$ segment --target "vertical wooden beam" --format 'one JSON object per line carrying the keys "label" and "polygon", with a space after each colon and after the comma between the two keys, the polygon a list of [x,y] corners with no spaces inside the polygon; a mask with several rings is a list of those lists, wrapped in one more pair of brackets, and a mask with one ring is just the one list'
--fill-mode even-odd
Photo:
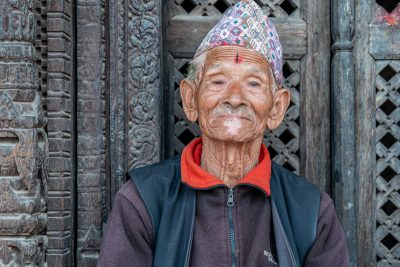
{"label": "vertical wooden beam", "polygon": [[128,140],[128,168],[132,168],[154,163],[160,160],[161,146],[161,111],[162,107],[161,100],[161,28],[160,24],[161,20],[161,0],[156,0],[148,3],[144,1],[127,1],[127,20],[126,29],[127,35],[126,39],[127,51],[126,55],[128,77],[126,86],[127,90],[128,108],[128,132],[127,136]]}
{"label": "vertical wooden beam", "polygon": [[106,95],[106,40],[104,20],[106,15],[105,0],[77,0],[76,10],[77,44],[77,126],[78,140],[77,154],[78,158],[77,181],[77,245],[76,266],[95,266],[100,251],[102,226],[106,211],[105,182],[107,178],[106,167],[107,131],[106,108],[107,102]]}
{"label": "vertical wooden beam", "polygon": [[333,195],[337,211],[343,225],[347,239],[350,251],[351,266],[357,266],[357,248],[356,217],[356,196],[355,159],[355,91],[353,52],[353,46],[352,42],[354,22],[354,4],[353,0],[332,0],[331,3],[332,28],[331,26],[333,42],[332,49],[333,55],[331,73],[332,99],[331,97],[332,113],[332,163]]}
{"label": "vertical wooden beam", "polygon": [[47,110],[48,118],[47,131],[49,138],[49,162],[48,195],[49,201],[47,234],[49,242],[48,250],[46,255],[49,266],[74,266],[74,239],[75,233],[74,198],[76,175],[75,107],[74,64],[74,56],[73,52],[74,42],[74,33],[73,2],[69,0],[53,0],[47,2]]}
{"label": "vertical wooden beam", "polygon": [[0,266],[47,266],[45,254],[47,249],[46,225],[47,221],[47,177],[48,155],[48,141],[45,127],[47,120],[42,108],[42,95],[40,91],[38,69],[38,59],[35,46],[37,39],[36,28],[35,1],[23,0],[17,2],[9,1],[0,1],[0,256]]}
{"label": "vertical wooden beam", "polygon": [[128,150],[127,146],[126,129],[128,117],[127,112],[127,97],[126,82],[128,75],[127,69],[126,54],[127,49],[126,40],[126,13],[127,1],[121,0],[109,0],[109,17],[110,47],[109,51],[110,67],[109,79],[110,113],[110,126],[110,201],[112,206],[116,193],[125,181],[125,176],[127,169],[127,156],[126,154]]}
{"label": "vertical wooden beam", "polygon": [[[330,23],[330,5],[329,1],[309,0],[301,2],[301,13],[303,18],[307,23],[307,54],[302,58],[301,63],[302,75],[300,89],[301,100],[300,123],[301,128],[300,137],[300,145],[301,175],[306,177],[319,186],[322,191],[330,192],[330,112],[329,108],[330,86]],[[293,42],[297,42],[294,38]]]}
{"label": "vertical wooden beam", "polygon": [[356,150],[355,172],[357,195],[357,249],[358,253],[357,262],[357,266],[375,266],[374,240],[375,224],[376,220],[375,215],[375,178],[374,174],[375,162],[375,72],[374,67],[375,63],[369,52],[369,27],[371,19],[372,6],[370,1],[355,0],[355,32],[354,37],[355,91],[356,141],[355,146]]}

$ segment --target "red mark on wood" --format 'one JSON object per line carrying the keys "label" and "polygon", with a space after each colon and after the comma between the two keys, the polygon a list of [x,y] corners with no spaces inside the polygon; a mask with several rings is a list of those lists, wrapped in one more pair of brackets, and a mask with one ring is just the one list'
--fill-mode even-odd
{"label": "red mark on wood", "polygon": [[400,6],[399,6],[389,14],[387,11],[382,8],[381,7],[378,11],[378,13],[375,19],[375,22],[382,23],[383,23],[389,26],[400,26]]}
{"label": "red mark on wood", "polygon": [[398,23],[397,19],[393,16],[389,14],[385,16],[384,15],[384,19],[388,25],[394,26],[398,24]]}

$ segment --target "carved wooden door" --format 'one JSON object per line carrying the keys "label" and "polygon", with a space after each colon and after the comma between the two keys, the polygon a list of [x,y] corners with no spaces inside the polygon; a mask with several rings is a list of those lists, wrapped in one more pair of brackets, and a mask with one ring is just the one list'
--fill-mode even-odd
{"label": "carved wooden door", "polygon": [[[183,79],[189,62],[201,40],[225,10],[237,0],[16,0],[0,0],[0,266],[95,266],[99,254],[102,237],[116,192],[126,180],[126,172],[131,168],[153,163],[181,152],[184,146],[200,133],[196,125],[186,122],[179,97],[179,81]],[[284,85],[291,91],[292,97],[285,121],[281,127],[265,134],[265,141],[274,160],[296,173],[303,175],[331,194],[345,229],[351,253],[352,266],[396,266],[400,264],[399,198],[400,160],[400,12],[399,1],[321,0],[255,0],[276,25],[284,50]]]}

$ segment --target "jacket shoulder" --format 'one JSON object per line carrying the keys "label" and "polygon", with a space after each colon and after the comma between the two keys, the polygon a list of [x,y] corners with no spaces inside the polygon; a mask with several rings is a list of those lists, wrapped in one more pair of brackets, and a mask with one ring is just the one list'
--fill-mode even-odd
{"label": "jacket shoulder", "polygon": [[159,223],[160,225],[161,216],[165,204],[170,201],[176,198],[181,187],[180,162],[180,157],[174,157],[174,158],[138,168],[132,169],[128,172],[129,177],[135,186],[149,213],[152,221],[156,237]]}
{"label": "jacket shoulder", "polygon": [[286,186],[288,190],[293,191],[293,193],[297,192],[300,194],[306,193],[304,191],[302,192],[297,190],[309,190],[315,193],[318,192],[318,198],[320,194],[320,191],[318,187],[314,184],[305,178],[301,176],[297,175],[276,163],[272,161],[271,175],[271,179],[280,184]]}
{"label": "jacket shoulder", "polygon": [[132,180],[134,184],[138,187],[143,187],[143,186],[151,188],[152,191],[159,189],[165,189],[180,182],[180,156],[176,156],[176,157],[148,165],[133,169],[129,170],[128,174],[128,178]]}
{"label": "jacket shoulder", "polygon": [[304,178],[293,173],[275,163],[272,163],[271,184],[271,194],[272,200],[277,209],[279,216],[281,220],[291,247],[294,248],[295,256],[299,261],[302,267],[306,256],[310,250],[316,239],[316,234],[321,194],[319,188]]}

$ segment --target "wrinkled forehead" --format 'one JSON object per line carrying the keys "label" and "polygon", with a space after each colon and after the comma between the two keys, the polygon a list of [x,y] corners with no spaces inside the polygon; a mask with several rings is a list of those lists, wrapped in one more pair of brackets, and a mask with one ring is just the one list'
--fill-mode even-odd
{"label": "wrinkled forehead", "polygon": [[272,70],[267,60],[261,55],[257,52],[251,49],[235,46],[219,46],[221,47],[216,47],[208,51],[205,60],[205,69],[208,71],[220,68],[228,67],[238,65],[242,65],[246,70],[258,72],[263,72],[269,77],[273,78]]}

